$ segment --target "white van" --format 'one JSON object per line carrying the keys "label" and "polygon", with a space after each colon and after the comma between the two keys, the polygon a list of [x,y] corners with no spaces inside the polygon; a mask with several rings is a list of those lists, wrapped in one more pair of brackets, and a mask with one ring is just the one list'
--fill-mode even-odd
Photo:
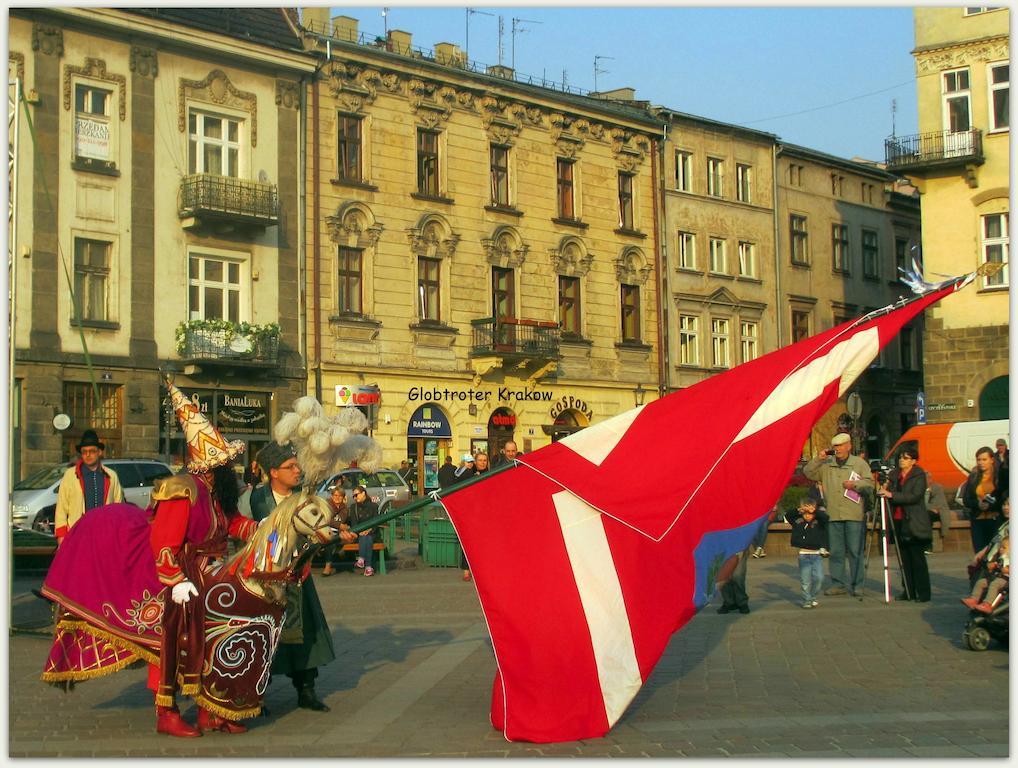
{"label": "white van", "polygon": [[919,425],[908,429],[890,450],[885,458],[885,464],[896,466],[896,456],[899,450],[907,446],[917,448],[919,455],[918,464],[926,471],[932,482],[937,482],[943,487],[948,498],[953,498],[958,487],[966,481],[969,472],[975,465],[975,452],[983,446],[995,451],[995,441],[1000,438],[1006,439],[1010,448],[1009,419],[998,420]]}

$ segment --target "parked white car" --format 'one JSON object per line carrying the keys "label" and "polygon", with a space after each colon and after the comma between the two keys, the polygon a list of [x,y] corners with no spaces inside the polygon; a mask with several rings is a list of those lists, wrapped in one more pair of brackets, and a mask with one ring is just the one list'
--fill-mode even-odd
{"label": "parked white car", "polygon": [[[14,485],[11,496],[11,523],[15,526],[49,533],[53,531],[56,504],[59,485],[64,473],[74,463],[68,463],[40,470]],[[149,503],[154,480],[173,474],[169,466],[159,460],[141,459],[111,459],[102,461],[104,465],[116,471],[124,494],[124,501],[146,509]]]}

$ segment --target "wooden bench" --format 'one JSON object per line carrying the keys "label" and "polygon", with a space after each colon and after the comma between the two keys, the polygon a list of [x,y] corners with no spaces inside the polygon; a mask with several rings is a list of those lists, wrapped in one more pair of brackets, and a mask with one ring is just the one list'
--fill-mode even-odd
{"label": "wooden bench", "polygon": [[[387,547],[385,526],[379,526],[381,530],[380,534],[373,543],[372,549],[373,553],[377,553],[378,563],[377,572],[383,575],[387,574],[385,554]],[[355,542],[353,543],[345,544],[337,550],[340,554],[346,552],[351,552],[355,554],[359,552],[359,543]],[[366,565],[371,565],[371,563],[366,563]]]}

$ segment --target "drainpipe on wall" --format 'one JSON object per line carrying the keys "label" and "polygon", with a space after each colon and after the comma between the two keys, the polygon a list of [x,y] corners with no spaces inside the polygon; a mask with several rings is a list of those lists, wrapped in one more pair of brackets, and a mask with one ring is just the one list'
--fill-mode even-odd
{"label": "drainpipe on wall", "polygon": [[[307,201],[306,188],[306,162],[299,162],[298,173],[298,304],[299,308],[298,331],[298,343],[297,347],[304,362],[305,371],[309,366],[306,329],[307,317],[306,263],[307,253],[306,230]],[[308,82],[306,76],[300,78],[299,125],[299,158],[306,159],[307,143],[306,137],[307,123],[306,115],[307,103],[306,93]],[[306,393],[306,379],[304,385]]]}
{"label": "drainpipe on wall", "polygon": [[775,273],[775,286],[776,304],[775,308],[776,328],[776,350],[782,346],[782,320],[784,308],[782,303],[781,282],[781,264],[779,232],[780,233],[778,190],[778,159],[779,149],[776,141],[772,147],[772,176],[773,196],[772,203],[773,207],[774,235],[775,251],[774,255]]}
{"label": "drainpipe on wall", "polygon": [[320,280],[320,180],[319,155],[320,127],[319,114],[320,90],[318,72],[315,71],[313,83],[312,148],[313,155],[312,162],[312,219],[313,295],[312,299],[313,313],[309,313],[314,322],[315,396],[318,401],[322,403],[321,317]]}
{"label": "drainpipe on wall", "polygon": [[667,269],[662,269],[661,262],[667,258],[667,237],[661,234],[661,223],[665,218],[662,212],[665,198],[664,191],[664,176],[663,169],[667,124],[662,125],[662,136],[660,144],[656,139],[652,141],[652,184],[654,192],[654,232],[656,256],[655,261],[655,277],[658,289],[658,321],[657,326],[658,350],[658,398],[663,397],[668,391],[667,373],[670,369],[670,351],[667,342],[663,340],[663,330],[668,322],[668,292]]}

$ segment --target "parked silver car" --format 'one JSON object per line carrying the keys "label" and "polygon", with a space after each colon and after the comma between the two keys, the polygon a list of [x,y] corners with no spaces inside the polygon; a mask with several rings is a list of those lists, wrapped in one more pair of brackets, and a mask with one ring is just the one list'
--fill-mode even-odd
{"label": "parked silver car", "polygon": [[330,477],[319,486],[316,494],[326,499],[330,496],[329,487],[336,482],[345,489],[348,504],[352,504],[352,489],[357,485],[364,485],[370,498],[378,505],[379,513],[383,513],[389,505],[395,501],[406,502],[410,497],[409,487],[396,471],[391,469],[381,469],[373,474],[367,474],[356,468],[349,468]]}
{"label": "parked silver car", "polygon": [[[67,468],[73,466],[73,462],[40,470],[14,485],[11,496],[11,523],[16,526],[48,533],[53,531],[56,501],[60,482]],[[173,474],[169,466],[160,461],[147,459],[104,459],[103,464],[116,472],[123,490],[125,502],[144,508],[148,506],[154,480]]]}

